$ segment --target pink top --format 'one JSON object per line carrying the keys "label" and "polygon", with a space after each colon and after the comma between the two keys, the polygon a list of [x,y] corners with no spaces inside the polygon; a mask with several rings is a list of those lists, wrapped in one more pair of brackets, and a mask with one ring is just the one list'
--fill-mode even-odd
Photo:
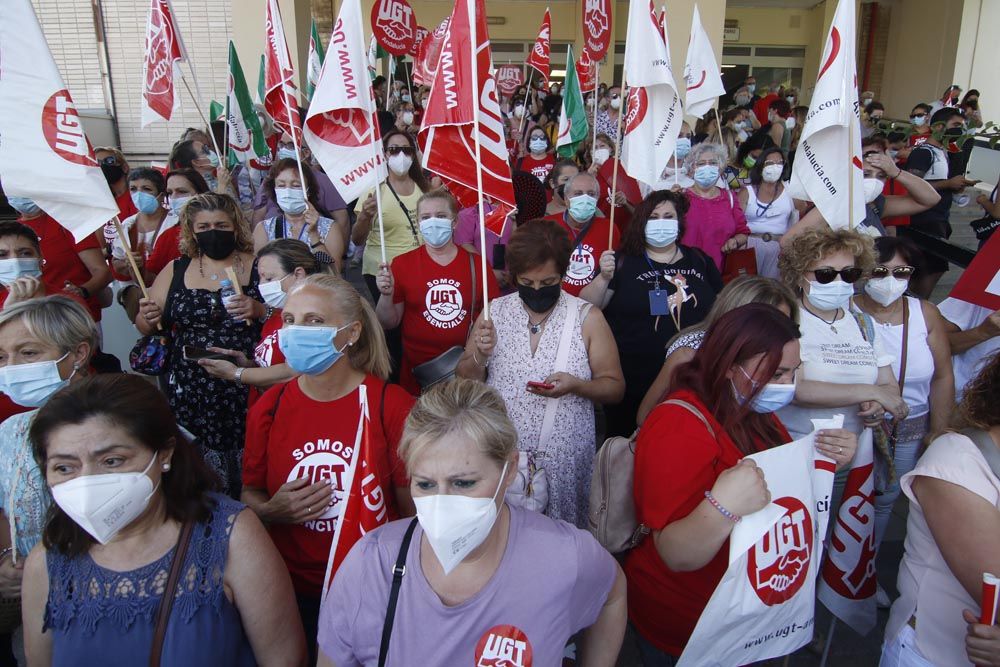
{"label": "pink top", "polygon": [[933,538],[920,506],[912,491],[914,477],[921,476],[947,481],[973,492],[1000,509],[1000,481],[992,473],[985,459],[970,439],[958,433],[948,433],[936,439],[919,460],[915,469],[901,478],[902,490],[911,501],[905,541],[905,551],[897,581],[900,597],[893,603],[885,634],[886,642],[893,639],[915,613],[917,646],[926,659],[937,665],[970,665],[965,650],[966,625],[961,612],[967,608],[979,615],[980,608],[950,570]]}
{"label": "pink top", "polygon": [[682,244],[699,248],[712,258],[721,272],[723,268],[723,256],[721,249],[727,240],[738,234],[750,234],[745,215],[735,194],[728,190],[721,190],[718,196],[712,199],[702,198],[691,189],[684,191],[689,200],[690,208],[686,215],[685,228]]}
{"label": "pink top", "polygon": [[[480,246],[479,221],[478,207],[469,207],[459,211],[458,220],[454,233],[453,240],[456,245],[472,245],[477,253],[482,254],[482,250]],[[492,268],[493,262],[493,249],[499,243],[506,244],[515,226],[514,219],[510,218],[504,230],[504,234],[501,238],[487,228],[486,233],[486,259]],[[487,202],[485,206],[485,213],[491,212],[495,207]]]}

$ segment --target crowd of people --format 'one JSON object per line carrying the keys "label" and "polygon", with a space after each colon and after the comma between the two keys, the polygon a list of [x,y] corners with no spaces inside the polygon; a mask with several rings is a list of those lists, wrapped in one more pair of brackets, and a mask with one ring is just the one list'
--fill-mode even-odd
{"label": "crowd of people", "polygon": [[[131,167],[118,149],[100,146],[94,153],[120,208],[123,235],[111,227],[78,242],[31,199],[8,197],[19,219],[0,223],[0,624],[20,665],[137,664],[152,650],[167,665],[559,664],[613,666],[628,635],[647,667],[675,664],[728,565],[730,535],[738,520],[769,505],[768,479],[747,457],[812,433],[813,420],[839,418],[843,426],[817,431],[816,451],[836,464],[835,507],[865,430],[891,433],[876,450],[875,550],[901,493],[911,502],[899,582],[880,581],[877,604],[890,609],[882,665],[1000,665],[1000,629],[978,623],[983,572],[1000,573],[1000,411],[1000,313],[956,299],[928,301],[948,262],[920,247],[920,233],[947,239],[951,207],[972,185],[955,138],[982,123],[976,90],[914,107],[908,122],[887,126],[883,105],[862,91],[865,221],[852,230],[829,224],[809,202],[793,198],[788,182],[806,113],[796,89],[776,83],[759,92],[753,76],[731,93],[732,105],[684,127],[657,185],[636,183],[618,165],[617,129],[624,91],[600,84],[586,106],[597,133],[569,159],[556,157],[560,84],[521,86],[502,103],[517,208],[502,233],[478,228],[494,201],[463,208],[438,177],[423,170],[416,138],[429,91],[379,77],[374,80],[388,178],[348,203],[307,150],[259,111],[272,158],[227,169],[213,149],[221,125],[184,131],[163,168]],[[592,534],[594,457],[607,436],[635,441],[634,512],[649,534],[626,553],[613,555]],[[137,331],[128,360],[102,352],[101,313],[121,307]],[[354,491],[383,526],[373,530],[350,509]],[[997,188],[975,200],[989,218],[998,215]]]}

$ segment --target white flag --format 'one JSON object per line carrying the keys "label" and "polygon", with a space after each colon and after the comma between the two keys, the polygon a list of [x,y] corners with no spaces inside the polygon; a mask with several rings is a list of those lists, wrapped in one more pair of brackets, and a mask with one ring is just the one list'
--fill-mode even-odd
{"label": "white flag", "polygon": [[5,0],[0,29],[0,178],[7,196],[28,197],[73,234],[78,242],[100,228],[118,213],[118,207],[96,160],[71,97],[55,64],[29,0]]}
{"label": "white flag", "polygon": [[364,42],[364,27],[359,0],[343,0],[305,123],[305,137],[313,153],[345,201],[351,201],[375,186],[387,176],[387,169],[379,134]]}
{"label": "white flag", "polygon": [[839,0],[827,40],[817,80],[793,167],[789,190],[793,197],[813,201],[831,228],[837,229],[853,227],[865,219],[859,109],[857,86],[855,7],[853,1]]}
{"label": "white flag", "polygon": [[622,154],[622,165],[630,176],[652,187],[658,183],[664,168],[673,154],[683,118],[683,111],[677,92],[667,44],[651,0],[646,4],[639,0],[633,0],[629,5],[628,27],[625,60],[625,79],[629,87],[624,127]]}
{"label": "white flag", "polygon": [[695,4],[692,20],[691,33],[684,74],[686,85],[685,106],[687,114],[701,118],[714,107],[718,97],[725,94],[725,89],[710,40],[701,22],[698,8]]}

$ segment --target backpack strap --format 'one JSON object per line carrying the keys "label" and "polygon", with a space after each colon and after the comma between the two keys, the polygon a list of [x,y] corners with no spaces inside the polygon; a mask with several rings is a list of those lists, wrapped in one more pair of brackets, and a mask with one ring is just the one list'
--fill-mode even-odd
{"label": "backpack strap", "polygon": [[662,402],[661,404],[674,405],[685,409],[691,413],[699,419],[710,433],[713,439],[717,439],[715,431],[705,416],[700,410],[690,403],[679,399],[669,399]]}

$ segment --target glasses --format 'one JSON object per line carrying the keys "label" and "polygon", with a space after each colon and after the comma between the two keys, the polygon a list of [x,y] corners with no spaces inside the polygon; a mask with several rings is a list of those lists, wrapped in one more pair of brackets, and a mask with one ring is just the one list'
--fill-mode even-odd
{"label": "glasses", "polygon": [[102,165],[113,166],[118,164],[117,158],[113,156],[107,156],[99,160],[99,163]]}
{"label": "glasses", "polygon": [[861,268],[857,267],[848,267],[838,271],[831,268],[819,268],[811,271],[814,275],[817,282],[821,284],[827,284],[833,282],[839,274],[843,282],[851,284],[855,282],[861,278],[863,272]]}
{"label": "glasses", "polygon": [[768,166],[784,166],[784,162],[780,161],[770,161],[770,160],[763,163],[763,166],[767,167]]}
{"label": "glasses", "polygon": [[886,277],[890,275],[895,278],[900,279],[907,279],[911,278],[915,271],[915,267],[907,265],[890,268],[883,265],[877,265],[872,271],[872,277],[877,279]]}
{"label": "glasses", "polygon": [[414,152],[412,148],[408,146],[390,146],[386,148],[386,153],[389,155],[397,155],[401,154],[403,155],[412,156]]}

